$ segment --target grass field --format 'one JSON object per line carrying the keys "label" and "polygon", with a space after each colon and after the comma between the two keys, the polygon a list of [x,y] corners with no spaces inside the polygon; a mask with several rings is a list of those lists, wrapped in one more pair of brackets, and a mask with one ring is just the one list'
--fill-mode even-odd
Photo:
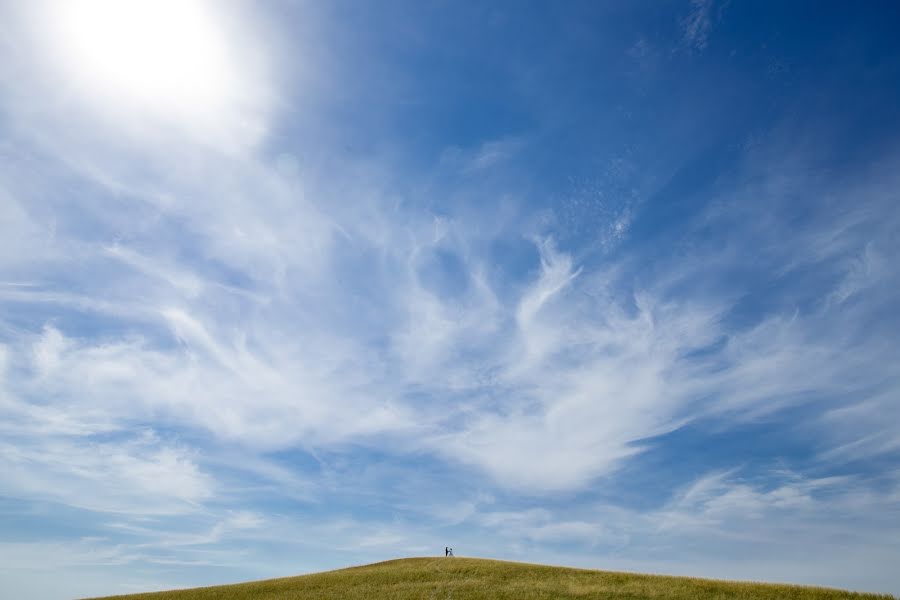
{"label": "grass field", "polygon": [[484,600],[488,599],[533,600],[600,598],[614,600],[665,599],[675,600],[738,599],[744,600],[795,599],[812,600],[893,598],[887,595],[864,594],[824,588],[771,584],[733,582],[692,578],[659,576],[555,567],[492,560],[456,557],[452,558],[409,558],[315,574],[230,585],[112,597],[136,600],[364,600],[380,599],[403,600]]}

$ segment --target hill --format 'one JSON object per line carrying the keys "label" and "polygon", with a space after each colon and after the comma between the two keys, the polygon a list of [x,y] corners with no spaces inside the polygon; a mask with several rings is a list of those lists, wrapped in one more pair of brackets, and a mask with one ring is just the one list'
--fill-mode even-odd
{"label": "hill", "polygon": [[612,600],[663,599],[669,600],[728,599],[753,600],[774,600],[891,599],[888,595],[866,594],[823,588],[787,585],[736,582],[589,570],[480,559],[457,558],[408,558],[327,572],[231,585],[110,597],[123,600],[358,600],[384,598],[395,600],[483,600],[491,599],[534,600],[602,598]]}

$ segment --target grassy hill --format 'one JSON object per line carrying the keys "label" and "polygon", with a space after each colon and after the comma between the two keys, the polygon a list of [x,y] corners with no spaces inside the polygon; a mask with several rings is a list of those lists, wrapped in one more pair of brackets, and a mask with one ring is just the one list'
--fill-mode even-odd
{"label": "grassy hill", "polygon": [[730,599],[751,600],[786,599],[811,600],[892,598],[886,595],[862,594],[824,588],[784,585],[733,582],[680,577],[657,576],[546,566],[490,560],[457,557],[453,558],[417,558],[403,559],[315,574],[230,585],[113,597],[118,599],[145,600],[370,600],[377,599],[408,600],[485,600],[489,599],[542,600],[600,598],[614,600],[659,599],[676,600]]}

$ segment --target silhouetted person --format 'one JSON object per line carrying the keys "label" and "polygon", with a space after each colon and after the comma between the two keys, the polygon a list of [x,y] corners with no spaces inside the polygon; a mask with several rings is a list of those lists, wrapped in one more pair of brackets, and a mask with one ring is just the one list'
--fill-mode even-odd
{"label": "silhouetted person", "polygon": [[445,557],[449,556],[450,551],[449,547],[445,547]]}
{"label": "silhouetted person", "polygon": [[453,555],[453,550],[454,549],[450,548],[448,550],[448,556],[452,557]]}

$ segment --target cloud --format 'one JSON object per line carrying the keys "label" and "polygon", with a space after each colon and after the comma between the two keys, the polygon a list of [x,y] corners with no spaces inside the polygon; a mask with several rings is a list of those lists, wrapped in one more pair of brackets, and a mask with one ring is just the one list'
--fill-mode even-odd
{"label": "cloud", "polygon": [[[638,298],[637,312],[629,315],[618,303],[618,299],[572,294],[573,299],[531,324],[538,311],[529,311],[527,336],[540,327],[551,333],[540,339],[540,352],[535,352],[536,344],[529,339],[522,344],[524,351],[511,353],[500,380],[513,392],[501,411],[476,416],[450,443],[453,457],[481,465],[504,484],[536,491],[579,488],[598,475],[611,471],[624,459],[640,450],[634,443],[676,427],[682,420],[681,409],[696,391],[696,384],[679,371],[682,353],[714,340],[715,313],[686,307],[657,304],[648,295]],[[523,303],[541,304],[573,276],[570,267],[546,264],[539,282],[523,296]]]}
{"label": "cloud", "polygon": [[714,5],[714,0],[691,0],[691,9],[689,14],[681,21],[682,35],[682,42],[689,50],[696,51],[701,51],[705,49],[708,44],[709,35],[713,24],[713,17],[712,13]]}
{"label": "cloud", "polygon": [[528,292],[524,294],[517,311],[517,320],[520,328],[526,330],[532,325],[534,318],[543,305],[566,286],[578,275],[577,271],[573,272],[571,258],[567,255],[558,253],[553,246],[553,240],[541,240],[538,244],[540,250],[541,264],[540,278]]}
{"label": "cloud", "polygon": [[104,442],[69,436],[44,436],[38,441],[20,436],[9,436],[10,440],[0,445],[0,457],[6,474],[3,486],[3,494],[55,501],[75,507],[104,512],[140,514],[169,514],[195,511],[199,504],[213,496],[214,486],[210,477],[198,469],[185,450],[162,443],[151,434],[141,436],[130,436],[122,441]]}
{"label": "cloud", "polygon": [[[631,569],[685,575],[794,582],[807,582],[860,589],[891,589],[881,570],[899,552],[893,541],[896,527],[880,530],[880,516],[895,502],[897,487],[896,475],[889,486],[876,492],[873,482],[850,477],[805,478],[794,473],[772,470],[758,480],[745,478],[740,469],[705,473],[668,497],[660,507],[642,510],[613,504],[594,503],[575,508],[566,505],[557,509],[527,508],[516,511],[480,511],[469,518],[501,538],[526,544],[521,551],[523,555],[554,548],[557,562],[615,569]],[[848,552],[863,553],[874,561],[862,571],[850,572],[840,567]],[[836,544],[842,548],[838,553],[829,552]]]}
{"label": "cloud", "polygon": [[[666,275],[640,287],[624,279],[622,264],[588,271],[547,237],[534,242],[539,258],[526,285],[502,290],[486,274],[478,239],[468,236],[465,223],[421,215],[404,222],[337,220],[305,201],[285,205],[292,185],[278,172],[252,167],[240,189],[259,183],[272,193],[270,205],[232,194],[233,213],[217,215],[210,208],[154,205],[163,214],[150,225],[157,230],[171,219],[198,234],[191,239],[200,261],[182,261],[171,247],[141,242],[81,246],[86,261],[104,268],[94,285],[107,290],[105,302],[25,286],[6,293],[22,300],[39,300],[80,310],[87,306],[117,319],[140,319],[140,327],[123,336],[75,339],[50,325],[38,340],[14,347],[32,353],[18,386],[57,396],[55,422],[71,428],[116,428],[135,420],[154,419],[168,427],[190,426],[263,453],[295,447],[334,449],[346,444],[427,451],[456,463],[474,466],[502,486],[538,494],[583,488],[620,467],[651,439],[699,418],[753,419],[827,395],[837,408],[837,393],[865,394],[865,384],[887,376],[872,358],[871,340],[851,336],[853,315],[835,317],[835,302],[801,315],[791,307],[738,330],[725,320],[736,304],[732,294],[673,294],[703,282],[711,271],[732,268],[734,257],[705,250],[659,264]],[[853,255],[855,242],[844,238],[855,230],[838,222],[824,223],[767,248],[778,263],[791,255],[796,269]],[[361,282],[380,292],[378,314],[357,313],[355,330],[341,329],[338,278],[357,275],[346,259],[376,255],[384,265]],[[289,239],[301,233],[290,225],[305,219],[322,225],[312,252],[288,253]],[[247,248],[223,246],[228,237],[217,234],[237,217],[270,233],[239,238]],[[717,207],[698,218],[705,227],[730,213]],[[447,402],[418,402],[422,395],[462,394]],[[773,234],[750,226],[740,231],[750,239]],[[880,238],[861,250],[870,257],[885,243]],[[124,278],[134,282],[133,290],[114,284]],[[451,264],[454,278],[437,278]],[[75,414],[92,415],[90,421],[75,421]]]}

